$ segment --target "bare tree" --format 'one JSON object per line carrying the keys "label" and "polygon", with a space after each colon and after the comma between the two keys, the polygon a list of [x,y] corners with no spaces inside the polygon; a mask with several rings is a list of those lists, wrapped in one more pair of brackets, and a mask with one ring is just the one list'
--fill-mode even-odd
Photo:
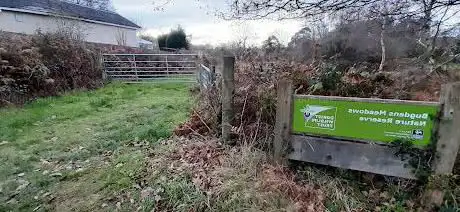
{"label": "bare tree", "polygon": [[[276,17],[280,19],[285,19],[300,18],[313,17],[318,15],[334,13],[354,8],[357,9],[367,7],[376,3],[382,3],[382,0],[232,0],[227,17],[237,19],[254,19],[270,17]],[[460,5],[460,0],[412,0],[413,6],[414,9],[405,13],[410,16],[422,14],[427,22],[431,21],[433,17],[433,11],[438,9],[456,5]],[[390,3],[398,2],[398,0],[387,1]]]}
{"label": "bare tree", "polygon": [[378,71],[383,71],[384,66],[386,61],[386,46],[384,40],[385,32],[386,28],[387,18],[385,17],[383,17],[383,20],[381,26],[380,45],[381,43],[381,60]]}
{"label": "bare tree", "polygon": [[126,46],[127,40],[127,35],[126,31],[122,30],[123,29],[118,28],[116,34],[115,33],[115,37],[117,44],[117,45],[124,46]]}
{"label": "bare tree", "polygon": [[224,17],[232,19],[259,19],[263,18],[292,19],[296,19],[317,18],[324,14],[336,16],[345,14],[350,18],[379,20],[381,25],[380,41],[382,56],[379,70],[382,70],[386,59],[385,33],[388,21],[402,19],[412,18],[421,22],[421,27],[419,30],[419,36],[418,43],[426,49],[425,53],[419,58],[424,60],[428,58],[432,61],[432,56],[435,50],[437,40],[443,28],[443,24],[448,20],[456,15],[460,10],[460,0],[232,0],[229,6],[229,10],[223,14]]}
{"label": "bare tree", "polygon": [[57,28],[56,29],[55,33],[64,37],[75,40],[79,40],[83,41],[87,35],[86,32],[89,28],[88,24],[83,23],[80,21],[64,18],[57,16],[56,16],[54,20],[56,23]]}
{"label": "bare tree", "polygon": [[400,0],[396,1],[386,0],[380,0],[368,5],[365,7],[357,9],[346,9],[345,12],[350,16],[356,17],[360,15],[364,17],[367,20],[372,20],[377,21],[380,25],[380,40],[379,38],[381,49],[381,59],[378,71],[383,71],[384,66],[386,61],[386,45],[385,40],[387,25],[391,22],[406,18],[405,14],[409,14],[411,5],[409,0]]}
{"label": "bare tree", "polygon": [[314,39],[313,35],[312,30],[310,27],[306,26],[292,36],[291,40],[288,44],[288,50],[293,54],[294,58],[300,59],[303,60],[307,60],[313,57],[313,51],[312,51],[314,43]]}
{"label": "bare tree", "polygon": [[262,47],[265,51],[265,53],[269,55],[271,54],[275,54],[280,52],[282,47],[282,45],[278,38],[274,35],[272,35],[268,37],[267,40],[264,41]]}
{"label": "bare tree", "polygon": [[292,54],[293,54],[294,58],[300,59],[304,61],[312,59],[313,64],[320,59],[320,53],[321,41],[328,35],[329,29],[324,19],[313,22],[305,23],[303,28],[292,36],[290,41],[287,47]]}
{"label": "bare tree", "polygon": [[230,41],[227,47],[229,50],[230,48],[233,53],[238,59],[247,56],[250,52],[250,48],[252,44],[249,41],[254,38],[255,38],[255,32],[253,28],[250,24],[242,22],[240,23],[234,23],[231,27],[232,34],[234,39]]}

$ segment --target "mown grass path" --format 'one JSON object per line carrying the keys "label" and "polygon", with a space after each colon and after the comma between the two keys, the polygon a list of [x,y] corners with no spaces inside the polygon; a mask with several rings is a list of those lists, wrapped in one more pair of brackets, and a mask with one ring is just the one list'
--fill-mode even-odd
{"label": "mown grass path", "polygon": [[106,206],[100,204],[108,201],[120,192],[133,186],[137,177],[141,174],[145,156],[141,149],[143,142],[153,143],[170,135],[175,125],[186,120],[193,101],[186,85],[169,84],[153,85],[134,85],[112,84],[95,91],[70,93],[61,97],[43,98],[22,108],[5,108],[0,110],[0,211],[71,211],[92,211],[102,209]]}

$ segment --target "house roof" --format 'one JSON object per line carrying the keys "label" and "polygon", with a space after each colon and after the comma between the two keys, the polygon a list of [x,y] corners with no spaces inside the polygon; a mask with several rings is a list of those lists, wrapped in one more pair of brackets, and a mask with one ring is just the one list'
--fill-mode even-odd
{"label": "house roof", "polygon": [[137,38],[138,43],[142,44],[146,44],[150,45],[154,43],[153,42],[145,40],[145,39],[138,38],[138,40]]}
{"label": "house roof", "polygon": [[25,12],[38,13],[46,15],[57,15],[66,16],[89,21],[99,22],[123,26],[135,28],[142,28],[133,22],[114,12],[94,9],[89,7],[78,5],[63,1],[55,0],[0,0],[0,9],[7,10],[9,9],[19,11]]}

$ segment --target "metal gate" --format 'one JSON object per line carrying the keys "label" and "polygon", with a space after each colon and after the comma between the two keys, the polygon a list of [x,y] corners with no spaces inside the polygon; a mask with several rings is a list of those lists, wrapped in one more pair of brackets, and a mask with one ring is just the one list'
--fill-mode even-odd
{"label": "metal gate", "polygon": [[198,54],[103,54],[103,58],[102,62],[104,69],[105,79],[109,80],[126,82],[131,83],[160,82],[197,82],[197,73],[200,68],[200,64],[198,62]]}

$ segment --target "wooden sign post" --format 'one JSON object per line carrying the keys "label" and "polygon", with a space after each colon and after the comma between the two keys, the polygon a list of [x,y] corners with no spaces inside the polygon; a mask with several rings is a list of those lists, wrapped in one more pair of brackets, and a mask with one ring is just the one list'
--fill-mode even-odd
{"label": "wooden sign post", "polygon": [[278,85],[277,96],[277,107],[275,129],[275,134],[273,146],[274,152],[274,159],[279,163],[283,164],[285,163],[284,159],[286,155],[288,144],[290,140],[291,121],[292,97],[292,85],[291,81],[286,80],[282,80]]}
{"label": "wooden sign post", "polygon": [[444,85],[441,92],[441,96],[440,100],[442,107],[442,111],[439,125],[437,146],[436,149],[438,156],[435,160],[435,168],[434,170],[436,174],[451,174],[455,163],[460,144],[460,83],[454,83],[445,85]]}
{"label": "wooden sign post", "polygon": [[399,100],[336,97],[301,95],[294,95],[290,81],[282,80],[278,86],[278,99],[275,128],[274,149],[274,158],[279,161],[290,159],[379,174],[412,179],[417,179],[412,166],[408,167],[407,162],[395,155],[396,149],[390,144],[395,141],[410,141],[415,148],[424,149],[436,141],[436,158],[433,165],[433,175],[451,174],[452,172],[460,144],[460,82],[443,86],[440,102],[426,102]]}
{"label": "wooden sign post", "polygon": [[[438,139],[436,143],[436,156],[434,159],[434,174],[433,179],[440,181],[444,181],[442,176],[447,175],[452,173],[458,153],[460,145],[460,83],[453,83],[451,84],[447,84],[442,87],[440,101],[442,109],[440,114],[438,128]],[[429,207],[435,205],[439,206],[443,203],[444,195],[442,188],[438,188],[428,188],[424,195],[425,197],[425,205]],[[438,184],[442,184],[445,182],[435,182]]]}

